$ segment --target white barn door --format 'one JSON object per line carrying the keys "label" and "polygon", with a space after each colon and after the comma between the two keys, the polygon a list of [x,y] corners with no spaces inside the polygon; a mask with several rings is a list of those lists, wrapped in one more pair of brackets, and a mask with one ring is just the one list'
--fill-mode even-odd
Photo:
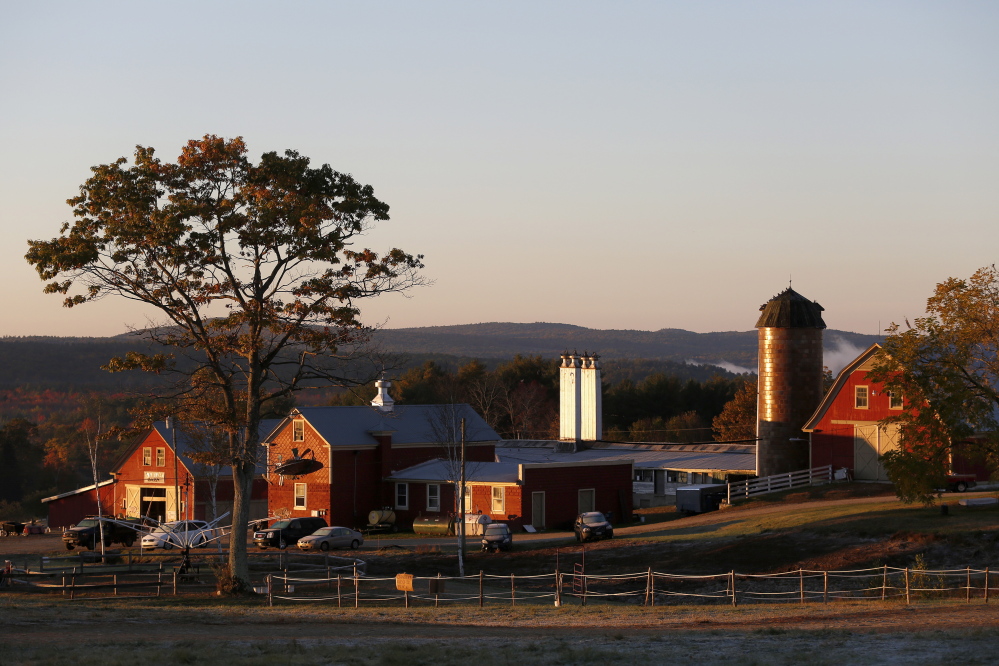
{"label": "white barn door", "polygon": [[888,481],[888,477],[883,466],[878,459],[881,455],[898,447],[898,431],[897,426],[890,426],[884,429],[875,424],[855,426],[854,459],[854,478],[859,480]]}

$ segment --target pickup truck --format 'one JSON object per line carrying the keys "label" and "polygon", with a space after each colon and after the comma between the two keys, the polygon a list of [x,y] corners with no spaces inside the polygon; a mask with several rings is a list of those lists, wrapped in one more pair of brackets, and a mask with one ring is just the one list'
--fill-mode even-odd
{"label": "pickup truck", "polygon": [[[73,527],[63,532],[62,538],[67,550],[72,550],[78,546],[93,550],[100,540],[100,519],[95,516],[89,516]],[[137,537],[136,529],[114,522],[104,520],[104,544],[118,543],[128,547],[132,546]]]}
{"label": "pickup truck", "polygon": [[946,477],[947,490],[953,492],[963,492],[976,486],[976,474],[960,474],[950,473]]}

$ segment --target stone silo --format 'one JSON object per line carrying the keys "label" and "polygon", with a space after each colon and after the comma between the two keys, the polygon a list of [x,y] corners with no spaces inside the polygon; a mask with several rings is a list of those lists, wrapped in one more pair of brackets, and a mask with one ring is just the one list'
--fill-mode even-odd
{"label": "stone silo", "polygon": [[823,330],[826,326],[821,315],[823,307],[788,288],[760,307],[761,314],[755,328],[759,330],[758,366],[759,390],[757,417],[757,476],[764,476],[803,469],[809,466],[808,444],[801,429],[816,409],[822,397],[823,355]]}

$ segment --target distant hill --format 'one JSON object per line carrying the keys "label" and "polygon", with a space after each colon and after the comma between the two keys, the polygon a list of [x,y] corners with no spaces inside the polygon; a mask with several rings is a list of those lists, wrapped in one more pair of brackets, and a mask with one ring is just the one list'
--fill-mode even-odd
{"label": "distant hill", "polygon": [[[735,366],[756,371],[757,331],[697,333],[680,329],[663,329],[656,331],[592,329],[573,325],[550,323],[483,323],[477,324],[417,328],[383,329],[376,332],[376,340],[388,351],[415,353],[432,353],[481,358],[508,358],[518,353],[557,357],[564,350],[597,352],[606,359],[655,359],[713,364],[731,369]],[[827,348],[836,349],[841,342],[862,350],[881,339],[877,336],[827,329],[824,336]]]}
{"label": "distant hill", "polygon": [[[756,370],[757,331],[700,333],[676,329],[653,331],[591,329],[573,325],[546,323],[488,323],[467,325],[377,330],[373,339],[383,350],[401,355],[401,370],[430,360],[454,367],[477,357],[490,366],[519,354],[556,358],[565,350],[597,352],[607,361],[619,359],[618,365],[605,363],[605,379],[614,382],[626,377],[637,381],[654,371],[702,381],[717,373],[711,364],[736,373]],[[108,373],[99,369],[113,356],[146,346],[131,333],[109,338],[44,337],[0,337],[0,389],[25,388],[67,390],[139,390],[151,388],[163,379],[142,372]],[[827,359],[837,355],[846,362],[877,340],[878,336],[826,330]],[[842,366],[827,361],[836,371]]]}

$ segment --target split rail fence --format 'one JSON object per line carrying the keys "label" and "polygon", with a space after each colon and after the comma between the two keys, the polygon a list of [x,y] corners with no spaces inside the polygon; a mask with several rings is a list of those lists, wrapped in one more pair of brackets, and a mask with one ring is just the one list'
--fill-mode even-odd
{"label": "split rail fence", "polygon": [[862,601],[904,600],[907,604],[922,600],[939,598],[989,601],[997,581],[989,569],[920,570],[885,566],[873,568],[835,571],[799,570],[774,574],[746,574],[733,571],[711,575],[685,575],[651,571],[611,575],[600,575],[560,572],[528,576],[480,574],[466,577],[412,577],[412,591],[399,591],[395,577],[372,577],[341,570],[334,575],[270,574],[265,579],[268,605],[277,602],[331,602],[340,607],[360,607],[364,605],[416,605],[469,604],[478,606],[531,604],[584,605],[599,603],[624,603],[651,606],[673,604],[748,603]]}

